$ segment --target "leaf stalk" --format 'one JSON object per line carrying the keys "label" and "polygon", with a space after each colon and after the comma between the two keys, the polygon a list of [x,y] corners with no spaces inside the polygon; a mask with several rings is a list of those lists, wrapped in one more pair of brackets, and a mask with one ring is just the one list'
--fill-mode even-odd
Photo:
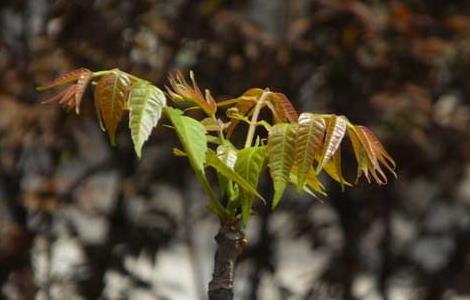
{"label": "leaf stalk", "polygon": [[250,124],[247,135],[244,148],[249,148],[252,144],[256,128],[258,125],[258,120],[259,114],[261,110],[264,106],[266,101],[267,96],[270,94],[270,89],[266,88],[261,95],[255,106],[253,110],[253,114],[251,119]]}

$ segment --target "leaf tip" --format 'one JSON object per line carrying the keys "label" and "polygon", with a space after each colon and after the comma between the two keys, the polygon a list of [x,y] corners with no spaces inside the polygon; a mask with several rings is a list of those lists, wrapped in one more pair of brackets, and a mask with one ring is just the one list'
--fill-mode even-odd
{"label": "leaf tip", "polygon": [[117,146],[116,140],[115,136],[111,136],[111,134],[109,138],[111,146],[115,147],[116,146]]}
{"label": "leaf tip", "polygon": [[134,143],[134,150],[138,158],[140,159],[142,155],[142,146],[144,146],[140,143]]}
{"label": "leaf tip", "polygon": [[272,209],[273,209],[277,208],[279,204],[282,199],[283,193],[284,195],[285,186],[285,184],[282,188],[275,190],[272,202]]}

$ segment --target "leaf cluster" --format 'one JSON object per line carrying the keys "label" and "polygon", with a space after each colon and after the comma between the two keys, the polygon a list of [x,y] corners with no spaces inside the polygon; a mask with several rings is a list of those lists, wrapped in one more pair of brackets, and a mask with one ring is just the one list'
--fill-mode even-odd
{"label": "leaf cluster", "polygon": [[[387,178],[384,168],[395,176],[395,163],[373,132],[366,127],[352,124],[345,116],[329,114],[303,113],[299,115],[286,95],[266,89],[252,88],[236,98],[218,101],[213,98],[209,90],[201,91],[191,71],[189,84],[180,73],[170,76],[166,93],[148,81],[116,69],[94,72],[81,67],[38,88],[44,90],[69,85],[64,90],[45,102],[56,102],[68,110],[74,109],[78,115],[83,95],[89,83],[95,86],[94,95],[96,114],[102,129],[107,132],[112,145],[116,145],[116,133],[125,113],[129,113],[129,127],[137,156],[141,156],[143,147],[164,113],[170,122],[183,148],[174,150],[174,155],[186,157],[209,198],[209,209],[222,219],[240,219],[246,224],[251,213],[254,199],[265,201],[258,191],[258,182],[265,169],[269,169],[274,191],[272,204],[275,208],[282,199],[287,186],[292,185],[300,192],[305,192],[313,196],[326,195],[324,187],[319,179],[319,173],[324,172],[343,187],[353,185],[344,178],[341,167],[341,145],[347,135],[349,139],[357,162],[357,173],[355,184],[362,175],[370,182],[374,181],[379,184],[387,184]],[[235,131],[244,132],[240,127],[243,123],[247,126],[244,147],[235,147],[232,137]],[[207,169],[215,170],[219,187],[216,194],[207,177]],[[184,114],[189,110],[201,110],[205,116],[199,119]],[[263,110],[267,110],[271,115],[261,118]],[[167,104],[167,97],[173,101],[172,107]],[[260,134],[258,127],[264,128],[265,134]]]}

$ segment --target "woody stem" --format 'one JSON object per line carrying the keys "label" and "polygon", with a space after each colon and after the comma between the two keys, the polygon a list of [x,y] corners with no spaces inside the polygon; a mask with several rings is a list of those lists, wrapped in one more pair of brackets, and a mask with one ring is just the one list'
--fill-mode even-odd
{"label": "woody stem", "polygon": [[217,248],[215,256],[213,277],[209,285],[209,290],[208,292],[209,300],[232,300],[234,296],[233,290],[234,282],[234,274],[236,261],[241,252],[246,242],[244,233],[242,230],[240,222],[222,222],[221,227],[215,238],[217,244]]}

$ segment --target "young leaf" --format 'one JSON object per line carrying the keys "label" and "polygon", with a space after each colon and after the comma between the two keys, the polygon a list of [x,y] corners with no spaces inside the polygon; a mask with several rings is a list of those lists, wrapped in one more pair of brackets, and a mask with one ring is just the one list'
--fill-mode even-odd
{"label": "young leaf", "polygon": [[275,122],[278,123],[285,122],[298,123],[299,116],[293,105],[287,97],[287,96],[282,93],[271,93],[269,100],[273,104],[275,112],[273,112],[275,117]]}
{"label": "young leaf", "polygon": [[86,78],[91,77],[92,73],[89,69],[83,68],[79,68],[60,76],[54,80],[50,82],[38,87],[37,89],[38,91],[42,91],[50,89],[56,87],[79,80],[81,78]]}
{"label": "young leaf", "polygon": [[383,164],[396,178],[395,167],[395,163],[389,154],[385,150],[374,134],[367,128],[363,126],[358,126],[348,125],[348,134],[350,138],[358,164],[358,174],[356,180],[356,182],[363,172],[367,180],[370,184],[370,174],[378,184],[387,184],[387,178],[381,167]]}
{"label": "young leaf", "polygon": [[332,158],[334,154],[337,150],[345,134],[346,130],[346,120],[341,116],[332,115],[326,119],[326,130],[325,137],[322,148],[320,152],[319,161],[316,169],[317,175],[328,161]]}
{"label": "young leaf", "polygon": [[315,158],[315,154],[321,149],[322,144],[325,133],[325,122],[323,118],[311,113],[302,113],[299,118],[299,121],[295,139],[295,163],[297,167],[297,172],[296,174],[298,178],[297,185],[297,190],[302,190],[308,173],[312,166]]}
{"label": "young leaf", "polygon": [[306,182],[306,188],[308,188],[312,193],[316,192],[324,196],[326,196],[325,189],[323,185],[319,180],[315,173],[315,171],[312,166],[307,175]]}
{"label": "young leaf", "polygon": [[338,148],[331,159],[325,164],[323,170],[332,178],[336,181],[340,183],[342,189],[344,192],[344,186],[353,186],[348,182],[346,181],[342,174],[341,161],[341,149],[339,146]]}
{"label": "young leaf", "polygon": [[206,131],[203,125],[194,119],[184,116],[181,110],[170,107],[166,107],[165,112],[173,125],[180,141],[192,167],[202,187],[210,199],[209,209],[219,216],[223,218],[227,217],[227,212],[215,195],[206,177],[204,169],[204,165],[206,161],[206,154],[208,150],[207,145],[207,140]]}
{"label": "young leaf", "polygon": [[227,213],[225,209],[221,204],[215,195],[205,175],[204,165],[206,161],[206,157],[208,150],[206,133],[203,125],[195,119],[188,117],[182,115],[183,111],[170,107],[165,107],[165,113],[173,125],[178,137],[189,160],[190,164],[203,188],[209,197],[210,201],[209,209],[221,217],[226,217]]}
{"label": "young leaf", "polygon": [[[227,166],[233,170],[238,156],[236,149],[228,140],[224,140],[221,145],[218,146],[216,150],[217,155]],[[229,202],[235,198],[233,186],[232,182],[227,178],[219,173],[217,173],[217,177],[219,182],[220,189],[222,194],[221,197],[227,195]]]}
{"label": "young leaf", "polygon": [[67,111],[69,111],[75,107],[76,107],[76,101],[75,97],[76,89],[76,85],[74,84],[67,88],[56,95],[48,99],[42,101],[42,104],[55,102],[63,106],[63,108]]}
{"label": "young leaf", "polygon": [[273,207],[276,207],[281,199],[289,181],[289,174],[294,162],[296,129],[296,125],[283,123],[279,123],[272,127],[268,138],[267,149],[268,157],[269,161],[268,164],[274,187]]}
{"label": "young leaf", "polygon": [[208,148],[206,159],[206,164],[212,167],[217,170],[220,174],[224,176],[228,179],[233,181],[243,189],[248,192],[253,194],[259,198],[264,201],[264,198],[257,192],[256,188],[252,186],[250,182],[232,169],[228,166],[219,158],[215,152]]}
{"label": "young leaf", "polygon": [[[260,146],[258,147],[251,147],[242,149],[238,153],[238,157],[237,161],[235,165],[235,171],[248,181],[255,189],[257,188],[259,179],[265,164],[266,152],[266,146]],[[251,211],[253,196],[253,194],[242,190],[240,194],[240,199],[242,214],[242,222],[246,225]]]}
{"label": "young leaf", "polygon": [[214,131],[219,132],[223,129],[223,125],[224,125],[221,121],[210,117],[204,118],[206,119],[201,120],[201,124],[204,126],[207,131]]}
{"label": "young leaf", "polygon": [[[248,114],[256,104],[256,102],[262,94],[264,90],[259,88],[253,88],[246,91],[239,97],[233,100],[237,100],[237,104],[234,108],[239,116],[244,116]],[[231,119],[230,123],[227,129],[227,137],[230,137],[233,133],[236,127],[239,123],[239,119]]]}
{"label": "young leaf", "polygon": [[[308,170],[306,178],[302,187],[303,191],[307,192],[307,193],[316,198],[318,198],[316,194],[317,193],[322,194],[320,195],[326,196],[323,185],[319,180],[312,166],[309,170]],[[289,178],[291,183],[298,187],[299,183],[298,185],[297,169],[296,171],[297,167],[295,164],[292,168]]]}
{"label": "young leaf", "polygon": [[367,170],[378,184],[387,184],[387,178],[380,165],[383,164],[396,178],[396,174],[394,170],[395,166],[395,163],[389,154],[387,153],[382,145],[376,137],[367,127],[361,126],[354,126],[354,131],[357,135],[358,139],[366,154],[367,171],[365,172],[367,180],[370,181]]}
{"label": "young leaf", "polygon": [[129,126],[136,154],[140,158],[143,145],[150,135],[152,130],[157,124],[161,116],[162,110],[166,105],[166,99],[164,93],[158,88],[146,81],[137,81],[131,88],[129,96]]}
{"label": "young leaf", "polygon": [[181,143],[182,143],[184,150],[187,154],[190,161],[191,165],[195,171],[204,173],[204,164],[206,159],[207,145],[206,132],[202,124],[196,120],[192,118],[184,116],[180,110],[169,107],[165,110],[170,120],[173,125]]}
{"label": "young leaf", "polygon": [[368,173],[368,165],[367,154],[363,148],[360,141],[358,136],[353,126],[348,126],[347,129],[348,134],[353,150],[357,163],[357,173],[355,181],[356,184],[363,173],[365,174],[368,181],[370,184],[370,179]]}
{"label": "young leaf", "polygon": [[359,127],[370,142],[376,154],[376,156],[379,162],[383,164],[394,176],[395,177],[397,177],[397,174],[395,172],[396,164],[389,153],[386,151],[384,147],[375,135],[371,130],[364,126],[359,126]]}
{"label": "young leaf", "polygon": [[235,148],[229,141],[225,140],[218,148],[217,146],[217,155],[229,168],[234,169],[234,167],[236,163],[238,155],[236,150]]}
{"label": "young leaf", "polygon": [[56,102],[61,105],[67,110],[75,109],[76,114],[79,114],[81,101],[84,93],[89,82],[93,74],[90,70],[83,68],[80,69],[76,70],[62,76],[48,84],[45,85],[38,88],[39,91],[45,90],[65,84],[76,80],[77,82],[55,96],[51,98],[42,102],[45,103]]}
{"label": "young leaf", "polygon": [[112,145],[115,145],[115,136],[118,125],[122,118],[126,103],[131,82],[127,74],[118,70],[114,72],[104,76],[97,83],[95,90],[95,104],[97,107],[98,119],[102,121],[107,131]]}
{"label": "young leaf", "polygon": [[75,96],[75,108],[76,114],[79,114],[81,101],[84,93],[90,80],[91,80],[93,74],[91,71],[87,70],[80,75],[75,85],[76,89]]}
{"label": "young leaf", "polygon": [[172,150],[174,156],[183,157],[187,157],[187,154],[183,151],[182,150],[177,148],[173,148],[173,152]]}
{"label": "young leaf", "polygon": [[198,86],[195,80],[193,72],[190,72],[190,79],[192,83],[191,87],[180,72],[174,76],[170,76],[169,80],[171,88],[167,86],[167,90],[172,99],[176,102],[190,102],[195,104],[202,108],[209,116],[215,113],[217,109],[217,105],[215,101],[210,94],[208,90],[206,90],[206,95],[204,96]]}

